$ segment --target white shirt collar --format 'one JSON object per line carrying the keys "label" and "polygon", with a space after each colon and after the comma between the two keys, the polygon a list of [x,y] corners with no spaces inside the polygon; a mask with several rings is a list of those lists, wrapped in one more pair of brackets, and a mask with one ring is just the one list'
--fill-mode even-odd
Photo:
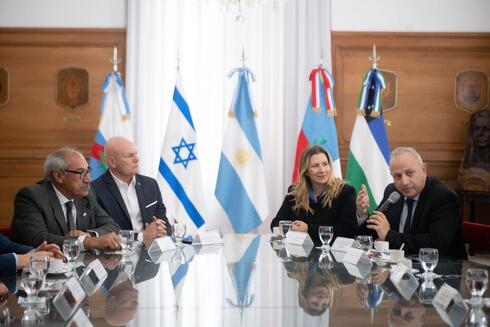
{"label": "white shirt collar", "polygon": [[113,178],[115,182],[119,187],[123,186],[126,187],[130,186],[134,187],[136,182],[136,175],[135,177],[134,175],[129,184],[121,180],[114,174],[113,174],[111,170],[109,168],[109,171]]}
{"label": "white shirt collar", "polygon": [[54,189],[58,199],[61,205],[64,205],[66,202],[73,201],[73,199],[70,199],[65,196],[62,192],[58,190],[54,184],[53,182],[52,185]]}

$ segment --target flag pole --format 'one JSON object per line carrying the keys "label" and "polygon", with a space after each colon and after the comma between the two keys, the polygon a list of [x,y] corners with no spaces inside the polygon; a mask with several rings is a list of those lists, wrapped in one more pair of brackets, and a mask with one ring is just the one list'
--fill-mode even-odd
{"label": "flag pole", "polygon": [[113,68],[113,72],[118,72],[117,68],[118,62],[119,64],[121,60],[119,57],[118,59],[117,46],[114,46],[113,53],[113,57],[114,58],[110,59],[111,64],[112,62]]}
{"label": "flag pole", "polygon": [[377,63],[380,59],[382,57],[378,56],[377,55],[376,50],[376,46],[377,45],[373,44],[372,56],[369,57],[369,58],[372,62],[372,67],[373,69],[377,69]]}

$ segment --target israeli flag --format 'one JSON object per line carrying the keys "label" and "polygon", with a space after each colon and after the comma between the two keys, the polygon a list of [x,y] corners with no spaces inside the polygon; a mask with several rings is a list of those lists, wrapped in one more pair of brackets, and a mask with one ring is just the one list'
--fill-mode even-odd
{"label": "israeli flag", "polygon": [[184,96],[180,75],[178,74],[166,131],[159,164],[159,173],[157,177],[162,193],[163,200],[167,208],[167,217],[176,219],[186,224],[188,234],[194,234],[205,222],[204,218],[205,214],[204,196],[201,174],[199,149],[196,130],[192,118],[190,109]]}
{"label": "israeli flag", "polygon": [[215,192],[216,197],[224,210],[230,221],[235,233],[247,233],[255,229],[264,221],[268,214],[268,207],[266,187],[260,143],[255,121],[255,115],[249,90],[249,78],[255,79],[247,67],[242,67],[231,72],[229,77],[238,72],[238,81],[229,115],[224,138]]}

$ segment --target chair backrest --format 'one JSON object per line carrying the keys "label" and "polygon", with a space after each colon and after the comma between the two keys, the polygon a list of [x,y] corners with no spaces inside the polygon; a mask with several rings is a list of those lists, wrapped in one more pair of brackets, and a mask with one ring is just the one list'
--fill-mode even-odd
{"label": "chair backrest", "polygon": [[466,220],[463,224],[464,234],[465,243],[475,246],[490,249],[490,225],[485,224],[466,222]]}

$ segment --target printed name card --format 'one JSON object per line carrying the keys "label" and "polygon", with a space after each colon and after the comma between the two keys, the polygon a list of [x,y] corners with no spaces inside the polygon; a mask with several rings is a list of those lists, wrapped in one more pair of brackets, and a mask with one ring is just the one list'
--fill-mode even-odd
{"label": "printed name card", "polygon": [[289,231],[286,235],[286,237],[283,241],[287,244],[302,245],[313,245],[313,242],[311,238],[308,233],[302,232],[293,231]]}
{"label": "printed name card", "polygon": [[222,240],[220,234],[215,230],[210,230],[208,231],[198,231],[197,235],[194,237],[194,241],[193,244],[206,245],[221,244]]}
{"label": "printed name card", "polygon": [[313,248],[313,244],[298,245],[294,244],[286,243],[285,248],[287,252],[290,256],[299,257],[308,257],[308,256]]}
{"label": "printed name card", "polygon": [[345,252],[350,248],[352,248],[355,240],[350,238],[338,237],[337,237],[331,248],[331,250],[336,251]]}
{"label": "printed name card", "polygon": [[334,250],[332,250],[330,251],[334,258],[337,262],[342,263],[343,261],[343,257],[345,256],[346,252],[338,251]]}
{"label": "printed name card", "polygon": [[469,309],[464,300],[458,291],[452,287],[445,283],[444,283],[437,293],[432,302],[433,305],[436,309],[441,318],[448,324],[452,326],[460,326],[463,321],[468,313]]}
{"label": "printed name card", "polygon": [[171,238],[172,237],[166,236],[166,237],[162,237],[154,239],[149,249],[149,251],[154,251],[158,249],[160,252],[164,252],[177,249],[174,243]]}
{"label": "printed name card", "polygon": [[96,259],[88,265],[80,277],[79,280],[87,295],[93,294],[101,285],[107,277],[107,272],[101,263],[99,259]]}
{"label": "printed name card", "polygon": [[90,321],[85,313],[81,307],[73,316],[73,318],[68,322],[66,326],[69,327],[93,327],[93,325]]}
{"label": "printed name card", "polygon": [[399,293],[404,299],[408,301],[412,296],[417,289],[419,285],[418,279],[415,277],[405,265],[397,265],[392,268],[390,275],[390,279],[393,284]]}
{"label": "printed name card", "polygon": [[371,266],[372,264],[366,252],[362,250],[355,248],[348,248],[343,258],[343,262],[344,262],[356,265],[359,263],[365,264],[369,263]]}
{"label": "printed name card", "polygon": [[369,264],[359,264],[357,265],[349,263],[343,262],[343,264],[350,275],[361,279],[366,279],[369,274],[371,270],[372,264],[368,265]]}
{"label": "printed name card", "polygon": [[67,281],[63,287],[58,294],[54,297],[53,302],[54,305],[63,319],[66,321],[71,316],[85,296],[85,292],[75,276]]}

